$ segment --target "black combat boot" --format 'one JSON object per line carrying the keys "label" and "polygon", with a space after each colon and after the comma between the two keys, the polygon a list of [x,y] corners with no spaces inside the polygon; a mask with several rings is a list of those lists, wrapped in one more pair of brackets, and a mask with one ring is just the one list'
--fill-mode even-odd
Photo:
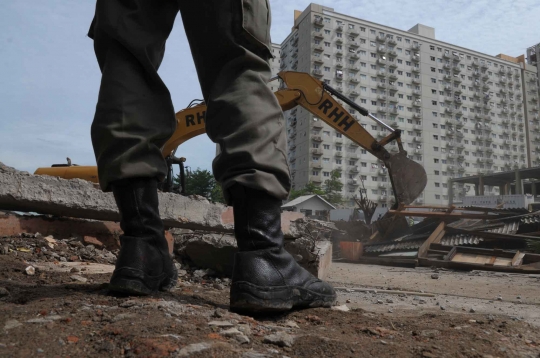
{"label": "black combat boot", "polygon": [[235,233],[239,251],[235,256],[230,299],[231,310],[246,313],[257,313],[285,311],[294,308],[321,307],[330,307],[336,298],[335,292],[329,284],[317,278],[300,266],[295,260],[283,247],[283,234],[281,230],[281,200],[261,191],[255,190],[237,184],[229,190],[233,201]]}
{"label": "black combat boot", "polygon": [[157,190],[157,180],[152,178],[136,178],[116,181],[111,184],[114,195],[121,217],[121,227],[124,234],[120,237],[121,248],[109,286],[110,291],[139,295],[147,295],[160,290],[168,290],[176,286],[178,274],[168,249],[168,245],[164,233],[164,228],[159,213]]}

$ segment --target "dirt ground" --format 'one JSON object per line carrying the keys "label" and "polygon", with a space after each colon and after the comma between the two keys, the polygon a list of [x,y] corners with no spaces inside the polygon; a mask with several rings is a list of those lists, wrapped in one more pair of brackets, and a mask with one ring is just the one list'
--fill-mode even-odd
{"label": "dirt ground", "polygon": [[[175,290],[152,297],[121,297],[108,294],[107,287],[109,273],[92,273],[95,266],[104,272],[111,268],[109,261],[113,253],[81,247],[70,241],[55,242],[47,255],[41,249],[47,245],[43,238],[0,238],[0,357],[46,356],[51,357],[116,357],[125,356],[156,357],[166,356],[181,357],[506,357],[540,357],[539,278],[479,272],[467,273],[334,263],[328,279],[339,289],[339,305],[332,309],[310,309],[269,317],[241,316],[228,311],[228,292],[229,280],[181,263],[182,279]],[[386,289],[416,291],[413,295],[383,293]],[[352,288],[374,289],[378,292],[353,292]],[[27,271],[28,266],[39,267],[32,276]],[[85,259],[77,252],[84,249]]]}

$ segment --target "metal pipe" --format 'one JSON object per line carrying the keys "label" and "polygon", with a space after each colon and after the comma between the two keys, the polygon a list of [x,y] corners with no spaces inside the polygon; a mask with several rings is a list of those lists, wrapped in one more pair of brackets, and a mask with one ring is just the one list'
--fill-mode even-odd
{"label": "metal pipe", "polygon": [[323,88],[329,92],[333,95],[346,103],[352,107],[356,110],[362,115],[370,118],[391,132],[395,132],[395,129],[385,123],[381,120],[376,117],[372,114],[366,109],[360,106],[350,99],[343,95],[338,91],[327,84],[323,84]]}

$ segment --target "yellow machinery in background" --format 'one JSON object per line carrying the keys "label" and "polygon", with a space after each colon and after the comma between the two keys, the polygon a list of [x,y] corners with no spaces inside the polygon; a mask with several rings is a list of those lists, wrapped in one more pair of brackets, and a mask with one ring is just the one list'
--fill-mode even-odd
{"label": "yellow machinery in background", "polygon": [[[283,83],[283,88],[275,93],[280,105],[284,111],[289,110],[299,105],[360,146],[383,162],[387,168],[395,197],[396,203],[409,204],[421,194],[427,184],[427,176],[423,167],[407,157],[407,153],[403,148],[400,136],[402,131],[393,128],[377,118],[332,87],[305,73],[288,71],[279,73],[275,79],[280,79]],[[175,132],[162,149],[162,153],[167,162],[169,169],[168,177],[162,187],[162,191],[171,191],[173,187],[173,177],[172,166],[177,163],[180,167],[181,188],[184,188],[184,158],[175,157],[176,148],[186,141],[205,132],[205,122],[206,104],[200,103],[189,107],[176,113],[177,127]],[[68,179],[79,178],[98,183],[97,167],[72,165],[68,159],[68,164],[61,164],[37,169],[35,174],[50,175]],[[389,131],[389,135],[378,142],[334,97],[344,102],[356,110],[362,115],[370,118]],[[384,147],[392,141],[396,141],[399,149],[397,153],[392,154]]]}

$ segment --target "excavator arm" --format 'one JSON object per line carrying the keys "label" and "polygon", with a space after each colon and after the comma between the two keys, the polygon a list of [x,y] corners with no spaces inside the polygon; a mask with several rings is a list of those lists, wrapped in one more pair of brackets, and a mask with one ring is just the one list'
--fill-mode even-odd
{"label": "excavator arm", "polygon": [[[401,132],[390,127],[361,107],[329,86],[305,73],[286,71],[278,73],[279,78],[286,87],[274,93],[283,111],[289,110],[299,105],[304,108],[336,130],[344,135],[383,162],[388,170],[397,205],[398,203],[409,204],[421,194],[427,184],[427,178],[424,168],[419,164],[407,158],[407,154],[403,149],[400,137]],[[178,163],[179,159],[174,156],[177,147],[186,141],[205,132],[205,122],[206,106],[202,103],[180,111],[176,113],[177,129],[161,150],[168,163]],[[376,140],[333,96],[337,97],[359,111],[363,115],[369,117],[389,130],[389,135],[380,141]],[[77,177],[97,182],[97,167],[80,167],[64,168],[38,168],[36,174],[51,175],[74,178],[69,174],[70,168],[77,168]],[[398,142],[399,152],[391,155],[384,146],[394,140]],[[54,169],[61,170],[61,173],[52,173]]]}

